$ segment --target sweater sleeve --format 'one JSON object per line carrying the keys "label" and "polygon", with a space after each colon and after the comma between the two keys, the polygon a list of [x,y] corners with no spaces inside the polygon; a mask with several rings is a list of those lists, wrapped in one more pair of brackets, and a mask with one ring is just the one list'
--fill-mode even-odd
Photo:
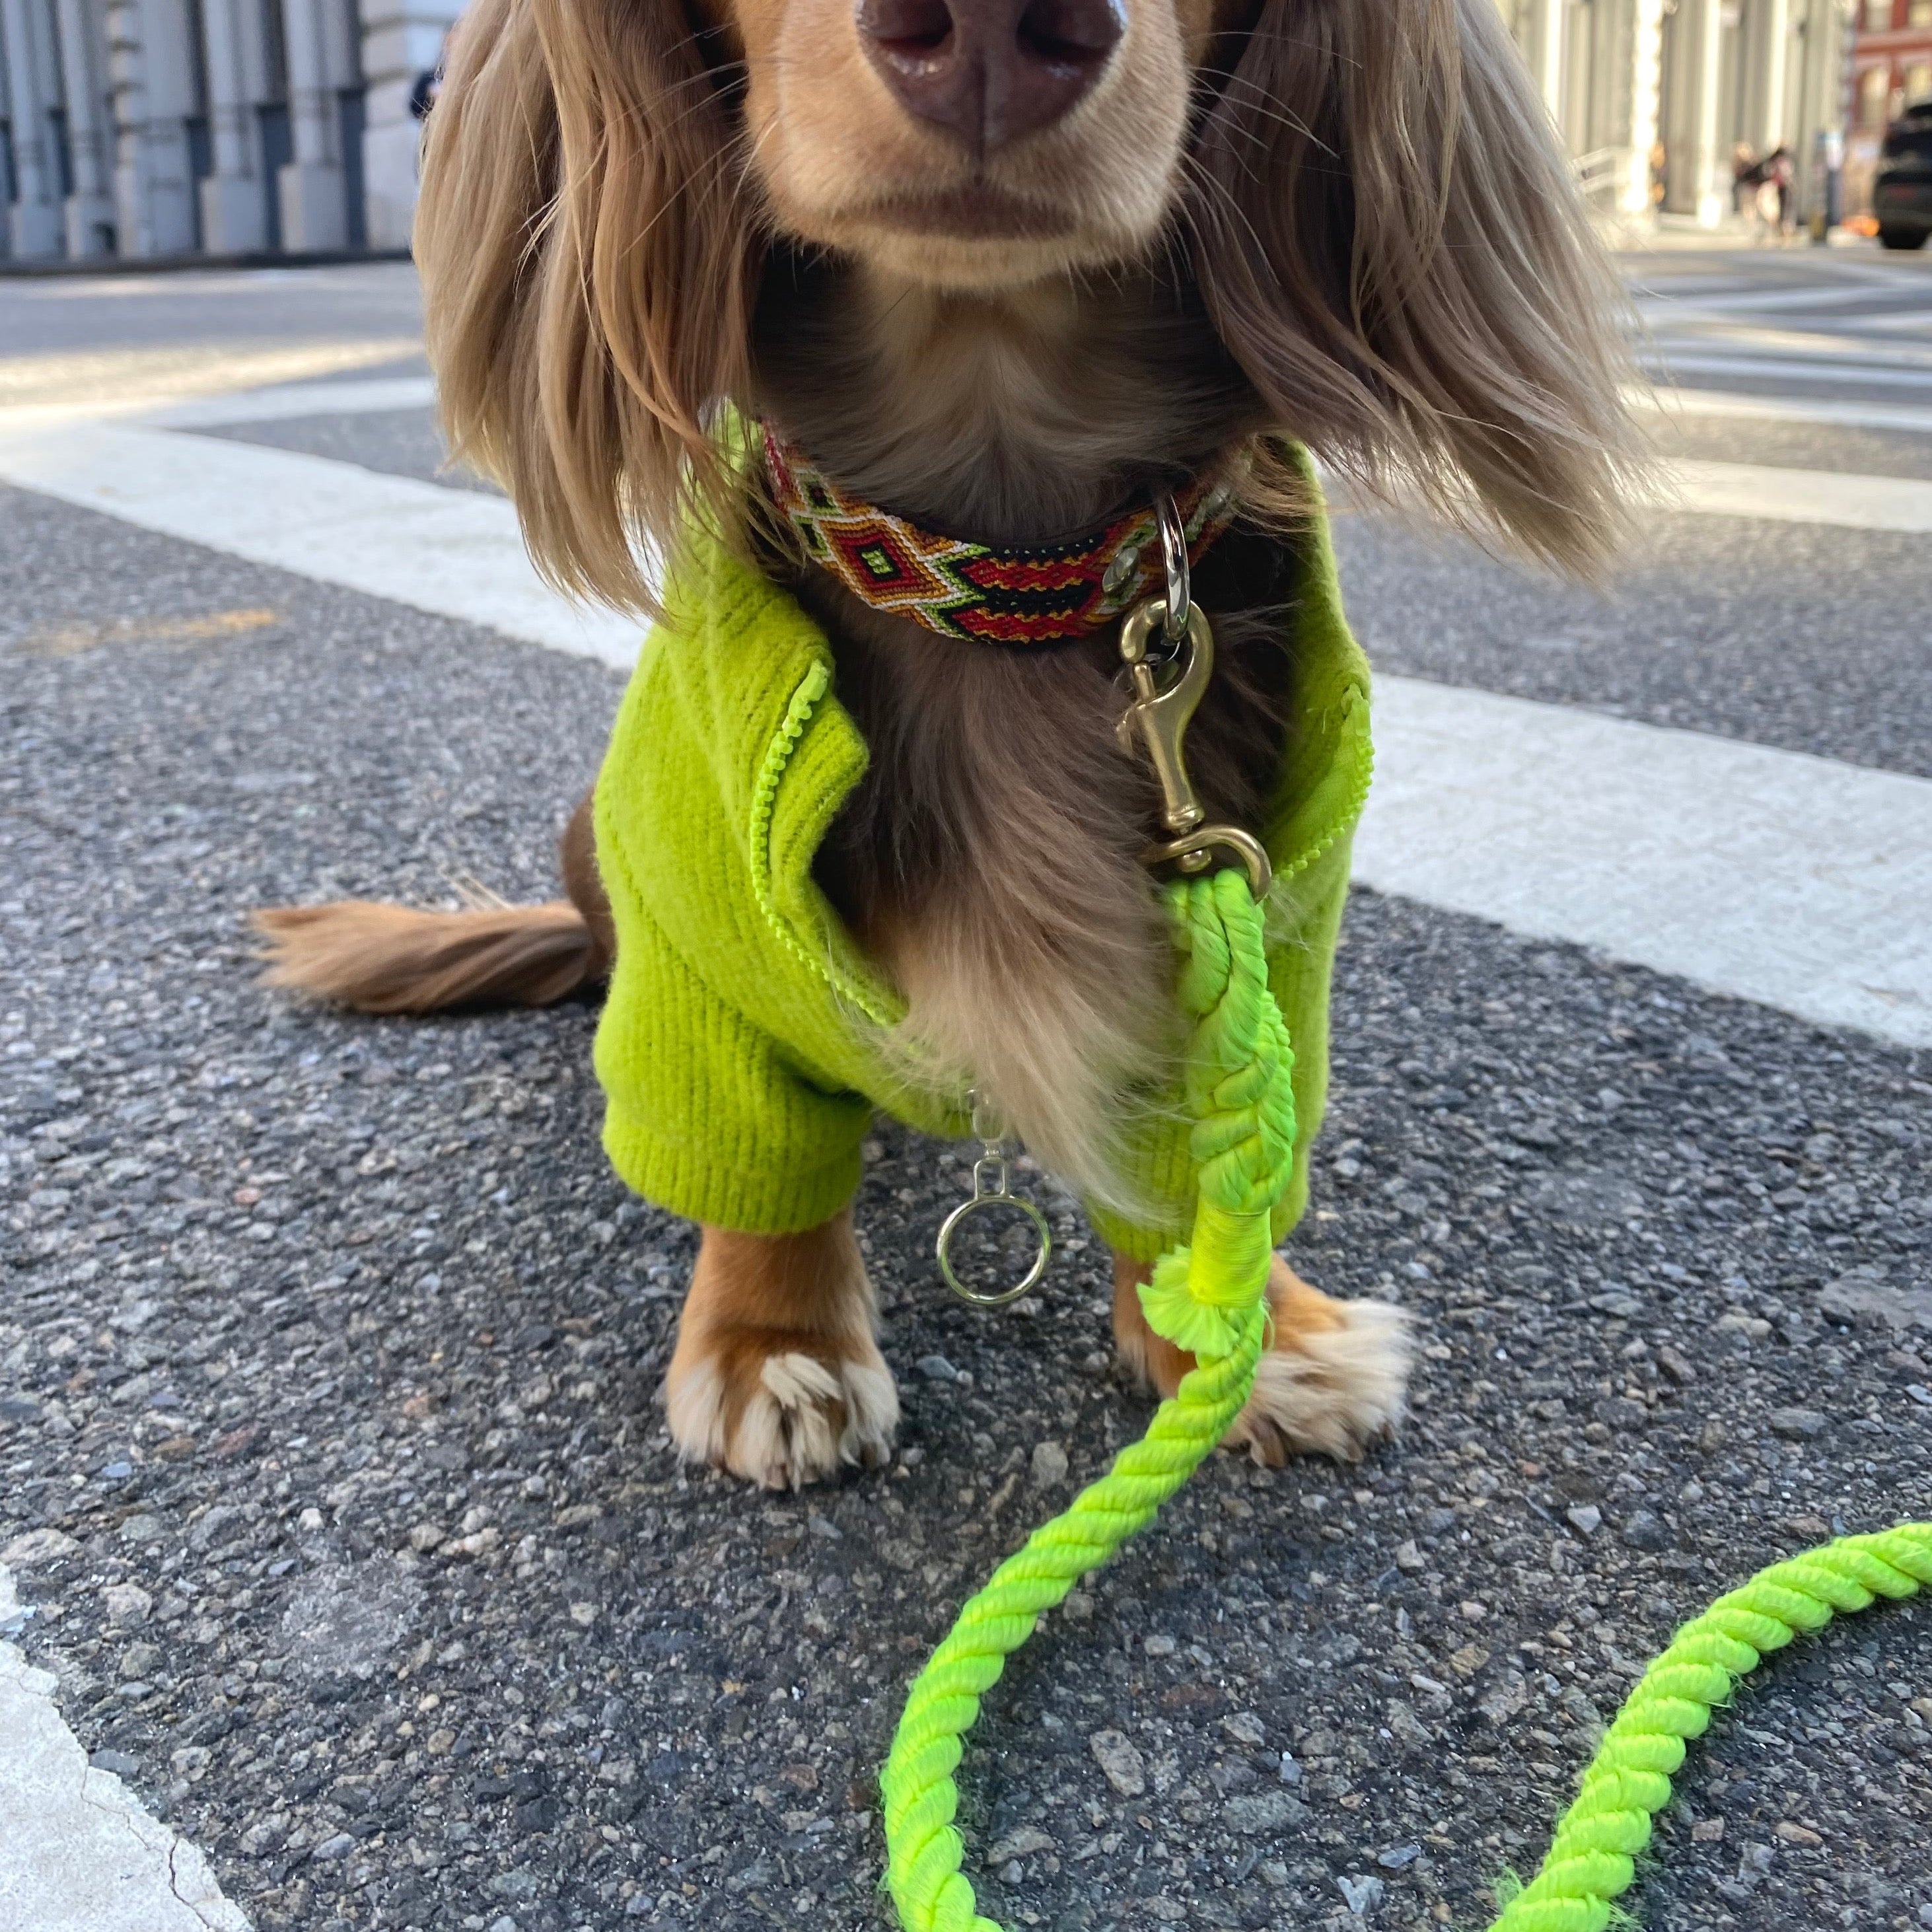
{"label": "sweater sleeve", "polygon": [[788,1060],[780,1044],[728,1005],[694,971],[631,893],[612,893],[619,944],[607,1007],[596,1037],[596,1068],[608,1099],[603,1145],[622,1180],[648,1200],[693,1220],[744,1232],[773,1234],[814,1227],[835,1214],[855,1193],[862,1170],[861,1144],[873,1118],[871,1102],[854,1091],[827,1091]]}

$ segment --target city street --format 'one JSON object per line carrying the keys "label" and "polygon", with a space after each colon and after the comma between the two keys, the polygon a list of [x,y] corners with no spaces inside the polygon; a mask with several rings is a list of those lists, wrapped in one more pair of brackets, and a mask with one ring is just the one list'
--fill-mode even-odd
{"label": "city street", "polygon": [[[626,1196],[600,1153],[592,1006],[414,1022],[344,1017],[259,988],[248,910],[290,900],[554,896],[555,832],[598,764],[636,627],[562,607],[535,579],[500,494],[442,468],[408,266],[0,281],[0,1932],[346,1932],[400,1926],[511,1932],[885,1928],[876,1773],[907,1683],[969,1590],[1144,1426],[1150,1408],[1114,1370],[1106,1250],[1044,1183],[1061,1251],[1036,1296],[988,1316],[944,1293],[931,1244],[970,1171],[962,1153],[881,1128],[859,1208],[906,1418],[891,1468],[778,1496],[678,1467],[656,1403],[694,1232]],[[1932,262],[1861,247],[1627,254],[1666,483],[1603,590],[1562,587],[1424,530],[1348,508],[1336,520],[1351,614],[1377,670],[1377,772],[1336,988],[1334,1089],[1294,1264],[1324,1289],[1400,1303],[1420,1352],[1404,1432],[1357,1466],[1211,1460],[1148,1533],[1049,1618],[987,1702],[959,1776],[968,1872],[1006,1928],[1478,1927],[1508,1874],[1531,1874],[1603,1722],[1675,1626],[1761,1565],[1828,1538],[1932,1512]],[[1879,1607],[1766,1664],[1692,1752],[1628,1907],[1649,1932],[1932,1928],[1932,1602]]]}

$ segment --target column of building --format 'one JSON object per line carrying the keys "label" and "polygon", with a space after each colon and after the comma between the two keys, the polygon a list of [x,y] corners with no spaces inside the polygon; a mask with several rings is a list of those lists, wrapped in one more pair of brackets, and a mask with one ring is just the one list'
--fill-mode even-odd
{"label": "column of building", "polygon": [[115,215],[111,178],[112,130],[106,121],[106,48],[100,10],[86,0],[58,0],[57,20],[68,156],[68,190],[64,210],[65,252],[72,259],[108,254],[115,246]]}
{"label": "column of building", "polygon": [[110,81],[116,128],[115,180],[118,250],[123,255],[138,257],[192,252],[197,246],[194,183],[187,122],[198,105],[190,28],[184,0],[110,0],[107,16]]}
{"label": "column of building", "polygon": [[1629,143],[1618,197],[1618,212],[1627,220],[1648,220],[1654,212],[1653,154],[1660,139],[1664,0],[1636,0],[1634,12],[1634,41],[1631,64]]}
{"label": "column of building", "polygon": [[268,214],[262,140],[255,106],[266,94],[260,0],[202,0],[206,100],[212,170],[199,186],[202,248],[212,254],[238,254],[262,249],[268,244]]}
{"label": "column of building", "polygon": [[56,255],[62,252],[64,238],[52,112],[60,95],[51,0],[0,0],[0,36],[4,36],[8,111],[11,124],[15,194],[8,213],[11,250],[24,259]]}
{"label": "column of building", "polygon": [[418,76],[435,68],[440,62],[444,37],[461,10],[464,0],[362,0],[362,68],[365,86],[364,174],[368,243],[375,248],[408,246],[417,191],[421,127],[411,110],[411,98]]}
{"label": "column of building", "polygon": [[338,249],[346,245],[349,237],[341,138],[340,97],[344,48],[335,16],[347,13],[342,0],[284,0],[284,20],[292,159],[280,169],[278,187],[283,247],[297,252]]}

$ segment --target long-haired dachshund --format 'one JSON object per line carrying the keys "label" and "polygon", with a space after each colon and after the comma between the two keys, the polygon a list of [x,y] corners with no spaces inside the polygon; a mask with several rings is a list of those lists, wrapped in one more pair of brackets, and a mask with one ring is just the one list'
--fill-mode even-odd
{"label": "long-haired dachshund", "polygon": [[[1115,1335],[1123,1358],[1171,1394],[1189,1360],[1146,1330],[1135,1290],[1190,1198],[1172,1140],[1176,967],[1145,847],[1160,803],[1150,775],[1115,732],[1124,705],[1114,616],[1159,583],[1152,506],[1180,503],[1217,665],[1190,743],[1195,781],[1214,815],[1274,836],[1360,687],[1331,598],[1316,466],[1566,570],[1588,572],[1607,552],[1630,451],[1616,296],[1552,132],[1492,0],[475,0],[431,122],[417,241],[444,422],[453,449],[510,491],[536,562],[561,587],[658,617],[602,780],[563,836],[567,904],[447,914],[353,903],[266,913],[277,980],[380,1013],[550,1000],[613,979],[598,1051],[619,1168],[647,1194],[706,1224],[666,1391],[680,1449],[765,1484],[799,1484],[887,1454],[898,1412],[848,1207],[872,1106],[957,1133],[967,1085],[1090,1202],[1115,1252]],[[1232,1437],[1269,1461],[1304,1448],[1351,1456],[1400,1414],[1408,1346],[1394,1310],[1330,1300],[1276,1263],[1271,1352]],[[1303,1162],[1322,1099],[1325,984],[1357,791],[1275,891],[1274,970],[1297,1036]]]}

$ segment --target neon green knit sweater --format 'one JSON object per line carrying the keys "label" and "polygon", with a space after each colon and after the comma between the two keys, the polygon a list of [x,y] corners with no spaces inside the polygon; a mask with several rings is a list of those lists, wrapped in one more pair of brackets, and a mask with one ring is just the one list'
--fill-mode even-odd
{"label": "neon green knit sweater", "polygon": [[[608,1100],[604,1144],[620,1176],[641,1195],[688,1218],[747,1232],[781,1232],[818,1225],[850,1199],[862,1174],[860,1148],[876,1108],[928,1133],[962,1138],[968,1124],[957,1108],[896,1082],[878,1048],[878,1031],[902,1016],[903,1000],[869,966],[813,879],[812,862],[829,826],[866,769],[867,747],[833,693],[833,657],[824,635],[792,598],[713,539],[691,538],[670,578],[667,620],[650,634],[625,698],[596,792],[596,846],[618,934],[615,968],[596,1046],[596,1066]],[[1276,867],[1269,950],[1271,986],[1292,1033],[1299,1134],[1294,1183],[1275,1219],[1279,1240],[1306,1203],[1307,1154],[1326,1096],[1328,987],[1348,880],[1349,842],[1370,772],[1367,665],[1344,624],[1325,522],[1308,530],[1293,626],[1294,716],[1263,838]],[[1194,1196],[1183,1112],[1160,1109],[1130,1154],[1129,1184],[1158,1209],[1144,1227],[1095,1209],[1091,1218],[1111,1244],[1143,1260],[1184,1237]]]}

